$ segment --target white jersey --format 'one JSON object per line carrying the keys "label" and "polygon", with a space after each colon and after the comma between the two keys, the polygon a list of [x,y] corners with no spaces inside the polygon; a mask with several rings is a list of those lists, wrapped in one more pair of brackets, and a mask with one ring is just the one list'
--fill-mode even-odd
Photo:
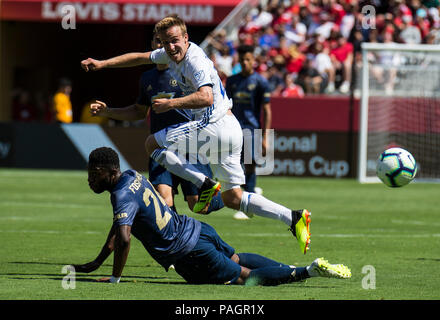
{"label": "white jersey", "polygon": [[152,51],[150,58],[155,64],[165,64],[169,65],[170,72],[177,81],[185,96],[194,93],[201,87],[207,85],[211,86],[213,90],[213,105],[198,109],[190,109],[193,116],[193,120],[203,120],[207,123],[215,122],[222,118],[232,106],[232,100],[229,99],[212,61],[207,56],[201,48],[192,42],[189,42],[189,47],[183,60],[179,64],[170,59],[164,48],[159,49]]}

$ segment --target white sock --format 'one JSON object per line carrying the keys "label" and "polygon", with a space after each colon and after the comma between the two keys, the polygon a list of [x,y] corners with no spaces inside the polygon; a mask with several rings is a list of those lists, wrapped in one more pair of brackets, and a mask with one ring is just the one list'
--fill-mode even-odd
{"label": "white sock", "polygon": [[151,157],[157,162],[164,167],[173,174],[193,183],[199,188],[201,187],[205,180],[206,176],[202,173],[195,167],[183,158],[178,156],[177,154],[164,148],[162,149],[157,149],[152,153]]}
{"label": "white sock", "polygon": [[318,272],[313,269],[311,265],[310,265],[306,267],[306,269],[310,277],[316,277],[320,276]]}
{"label": "white sock", "polygon": [[249,193],[243,190],[240,206],[240,210],[244,212],[246,215],[251,216],[254,214],[258,216],[279,220],[283,222],[290,227],[292,223],[292,217],[291,210],[283,206],[269,200],[262,196],[255,193]]}

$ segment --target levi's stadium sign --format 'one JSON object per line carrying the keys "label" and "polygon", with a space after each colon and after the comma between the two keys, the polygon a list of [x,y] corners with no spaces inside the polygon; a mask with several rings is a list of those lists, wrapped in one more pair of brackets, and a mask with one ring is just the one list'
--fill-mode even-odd
{"label": "levi's stadium sign", "polygon": [[177,14],[189,24],[196,25],[214,25],[220,23],[226,16],[241,0],[216,1],[212,0],[172,0],[166,1],[152,0],[101,0],[79,1],[75,0],[67,1],[10,0],[2,0],[2,7],[0,13],[0,19],[5,20],[38,21],[45,21],[52,22],[61,21],[66,13],[67,6],[74,9],[77,22],[103,23],[144,24],[153,24],[169,14]]}

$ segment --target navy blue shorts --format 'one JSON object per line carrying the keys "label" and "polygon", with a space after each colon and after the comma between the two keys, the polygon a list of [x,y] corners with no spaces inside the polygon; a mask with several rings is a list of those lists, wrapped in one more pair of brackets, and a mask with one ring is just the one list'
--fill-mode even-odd
{"label": "navy blue shorts", "polygon": [[196,245],[190,253],[177,261],[174,265],[176,272],[184,278],[188,283],[197,284],[228,284],[233,283],[239,278],[241,271],[241,266],[230,259],[235,252],[233,248],[221,239],[213,227],[205,223],[201,222],[202,224],[200,237]]}
{"label": "navy blue shorts", "polygon": [[[185,197],[190,196],[198,195],[198,188],[192,183],[179,177],[172,174],[168,171],[162,166],[150,157],[149,166],[149,181],[154,185],[164,184],[172,187],[175,194],[178,194],[178,186],[180,185],[183,193]],[[212,178],[212,172],[209,165],[205,165],[198,163],[193,165],[201,172],[207,176]]]}

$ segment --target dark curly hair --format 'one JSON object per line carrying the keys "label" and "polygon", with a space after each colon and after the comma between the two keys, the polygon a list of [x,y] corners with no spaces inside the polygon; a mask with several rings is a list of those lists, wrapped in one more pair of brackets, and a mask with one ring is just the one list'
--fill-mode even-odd
{"label": "dark curly hair", "polygon": [[89,156],[89,167],[102,167],[110,169],[120,169],[120,165],[119,158],[118,154],[111,148],[107,147],[101,147],[92,151]]}
{"label": "dark curly hair", "polygon": [[254,53],[254,47],[250,45],[240,45],[237,49],[237,51],[239,55],[243,55],[247,53],[255,54]]}

